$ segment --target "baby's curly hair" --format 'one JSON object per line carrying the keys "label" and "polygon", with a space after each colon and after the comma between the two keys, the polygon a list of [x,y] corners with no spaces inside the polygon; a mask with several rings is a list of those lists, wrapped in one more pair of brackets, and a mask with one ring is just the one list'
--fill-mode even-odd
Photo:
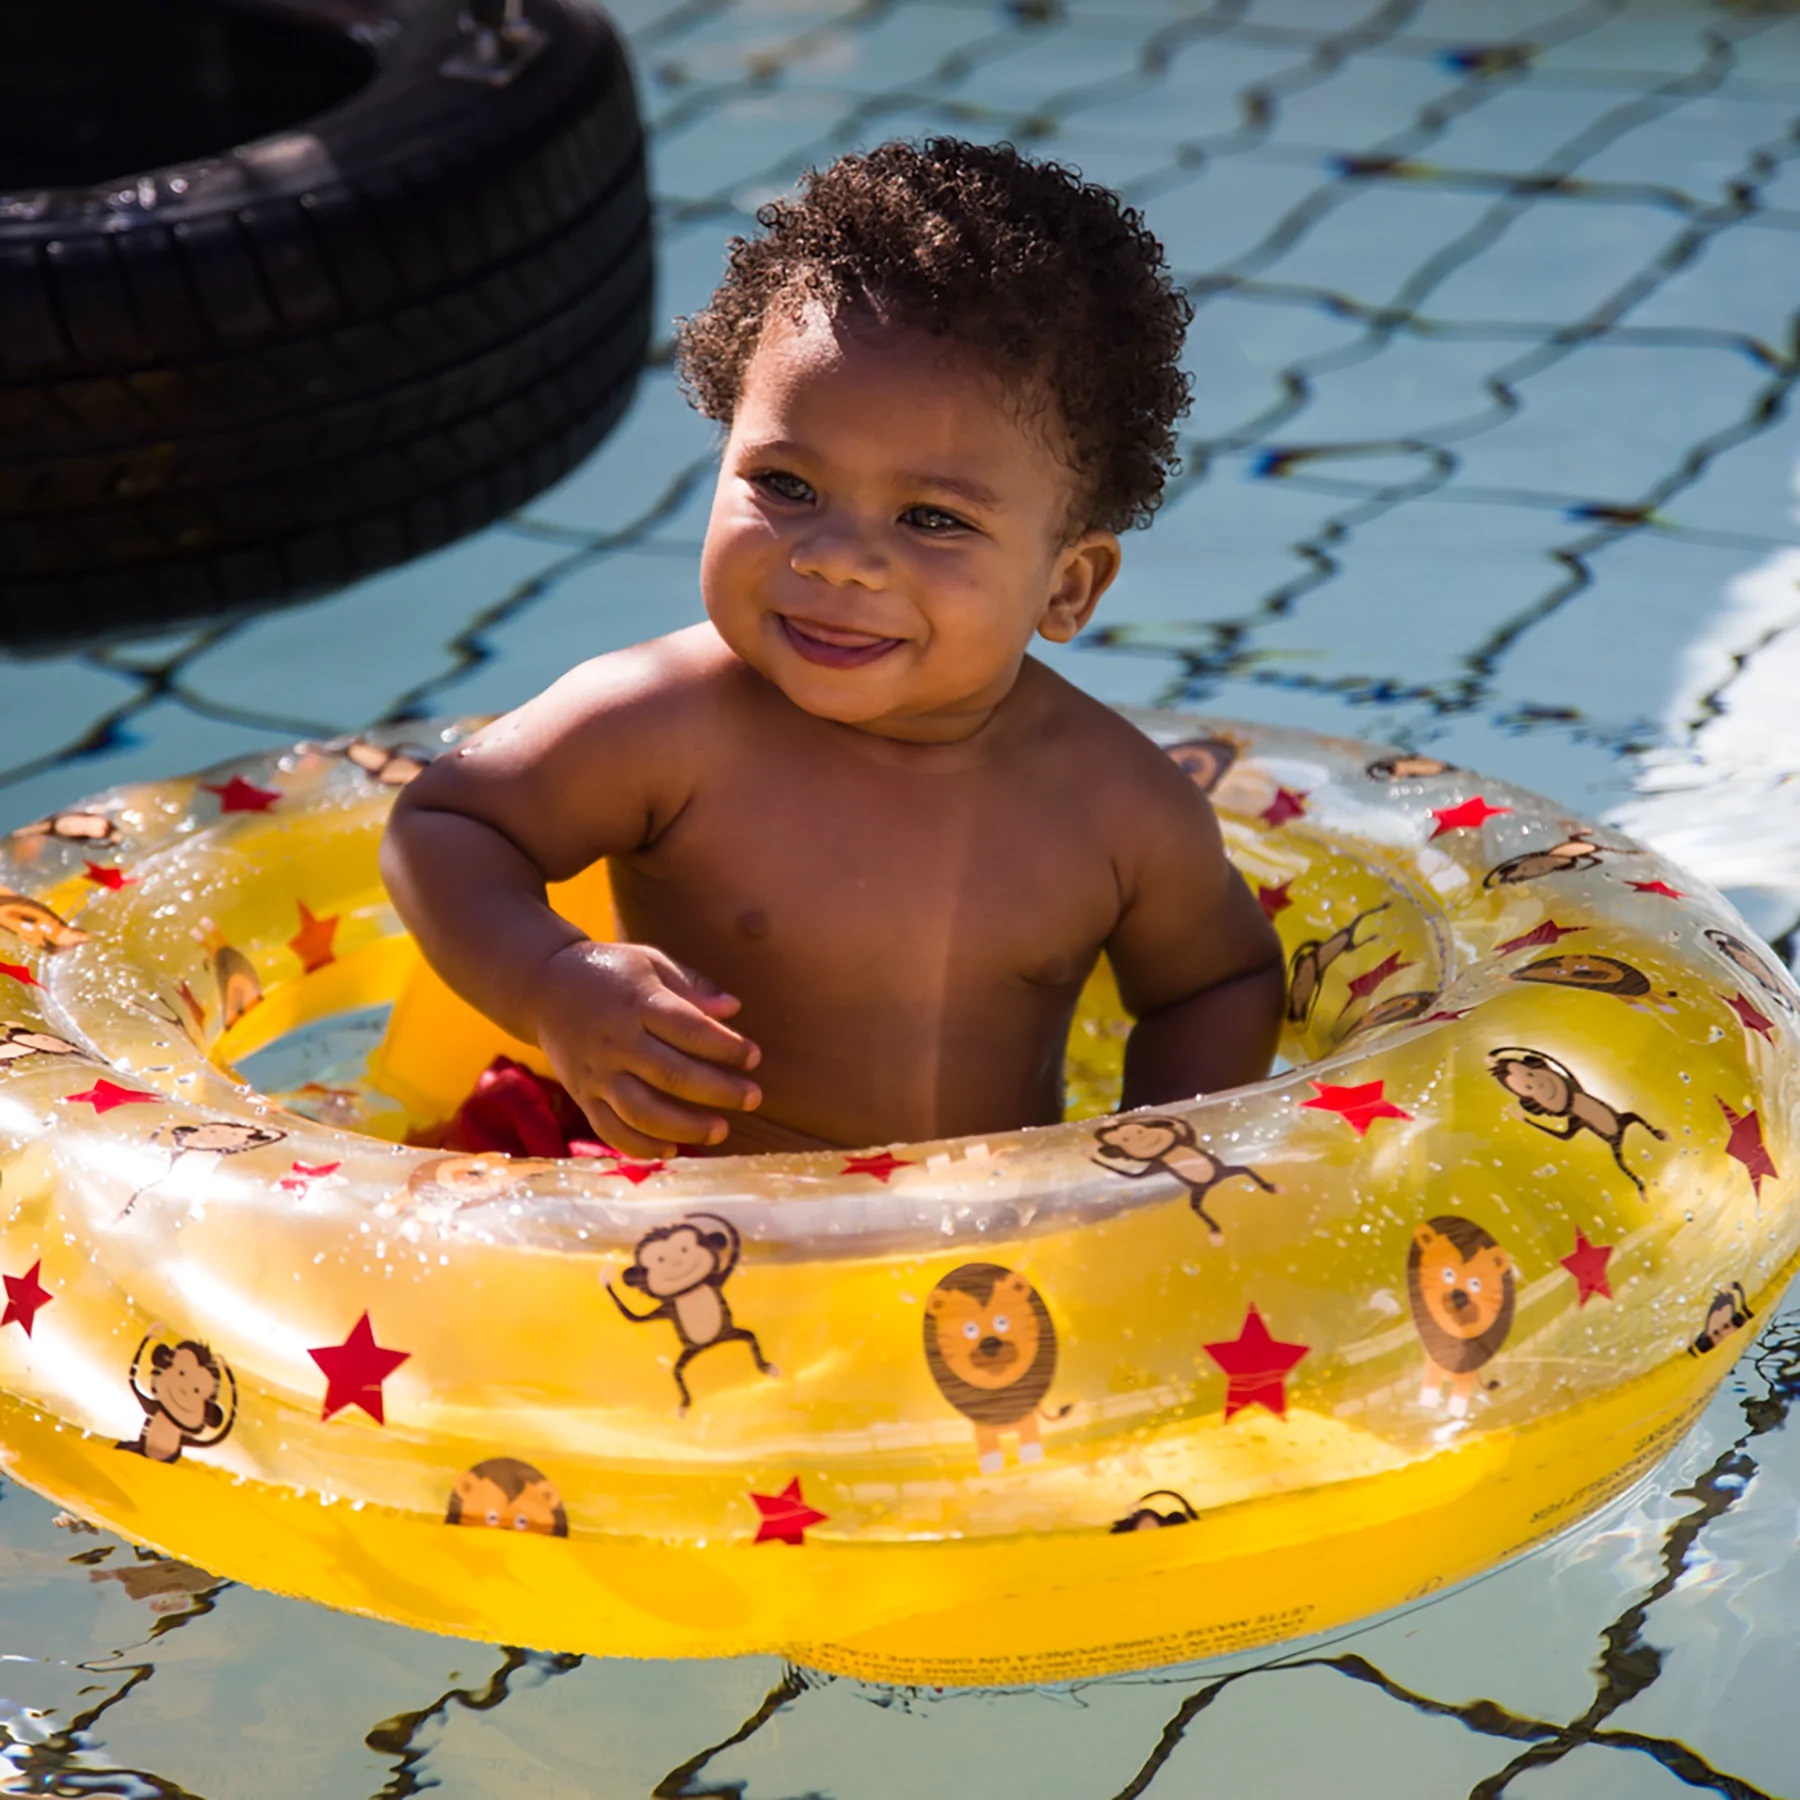
{"label": "baby's curly hair", "polygon": [[1177,363],[1193,306],[1168,275],[1163,248],[1135,209],[1067,167],[1024,157],[1010,144],[983,145],[936,136],[919,145],[895,141],[806,173],[799,198],[768,203],[756,212],[762,235],[731,240],[726,275],[705,309],[678,322],[677,369],[684,388],[702,414],[729,425],[763,327],[773,309],[795,316],[810,304],[868,310],[884,322],[928,331],[966,346],[1008,382],[1040,380],[1059,404],[1080,486],[1075,527],[1119,530],[1148,523],[1178,462],[1174,425],[1189,407],[1190,383]]}

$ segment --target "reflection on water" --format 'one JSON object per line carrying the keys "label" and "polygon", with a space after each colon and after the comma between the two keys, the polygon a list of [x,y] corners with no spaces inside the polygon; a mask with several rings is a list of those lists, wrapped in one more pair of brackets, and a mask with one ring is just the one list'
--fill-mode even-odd
{"label": "reflection on water", "polygon": [[[1197,303],[1186,472],[1084,641],[1049,660],[1109,701],[1181,705],[1417,745],[1610,816],[1716,882],[1787,953],[1800,915],[1800,742],[1791,720],[1800,610],[1793,303],[1800,258],[1800,15],[1792,5],[1675,0],[620,0],[653,121],[665,315],[693,309],[718,275],[725,239],[804,165],[850,143],[940,128],[1013,139],[1123,188],[1164,238]],[[1800,1796],[1790,1714],[1800,1651],[1800,1312],[1775,1312],[1689,1441],[1650,1480],[1564,1542],[1393,1617],[1288,1652],[1027,1693],[940,1694],[880,1689],[758,1661],[670,1666],[570,1658],[442,1640],[260,1594],[81,1531],[28,1493],[0,1488],[0,1787],[23,1793],[170,1796],[691,1796],[1097,1800],[1141,1796],[1659,1800],[1681,1794]],[[439,556],[291,614],[0,667],[0,828],[36,817],[80,792],[379,720],[510,706],[581,656],[691,621],[713,432],[684,409],[660,352],[619,435],[526,515]]]}
{"label": "reflection on water", "polygon": [[[887,1800],[945,1789],[1000,1800],[1064,1793],[1107,1799],[1149,1793],[1532,1794],[1531,1776],[1570,1764],[1581,1795],[1654,1795],[1659,1779],[1728,1795],[1786,1794],[1787,1733],[1771,1713],[1760,1781],[1753,1715],[1736,1711],[1744,1689],[1775,1706],[1800,1653],[1800,1576],[1781,1566],[1792,1547],[1800,1456],[1783,1429],[1800,1394],[1800,1311],[1774,1318],[1673,1464],[1571,1538],[1463,1588],[1320,1643],[1200,1666],[1017,1693],[887,1690],[758,1660],[706,1665],[620,1663],[453,1643],[265,1596],[74,1528],[31,1495],[7,1491],[8,1636],[35,1648],[3,1659],[0,1734],[14,1792],[127,1795],[518,1794],[793,1797],[827,1793]],[[1716,1709],[1729,1759],[1704,1753],[1671,1729],[1700,1695]]]}

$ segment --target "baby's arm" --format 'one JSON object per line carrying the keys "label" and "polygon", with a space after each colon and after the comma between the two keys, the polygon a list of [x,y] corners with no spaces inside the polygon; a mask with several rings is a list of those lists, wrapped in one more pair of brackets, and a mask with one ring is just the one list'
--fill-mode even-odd
{"label": "baby's arm", "polygon": [[1125,1006],[1136,1020],[1127,1043],[1122,1109],[1163,1104],[1262,1078],[1269,1071],[1280,1030],[1284,989],[1281,942],[1245,883],[1226,858],[1217,822],[1207,801],[1171,763],[1166,765],[1171,781],[1159,771],[1143,770],[1121,819],[1125,907],[1106,947]]}
{"label": "baby's arm", "polygon": [[598,859],[649,844],[674,819],[690,790],[702,727],[688,693],[696,678],[676,640],[665,640],[585,664],[436,763],[403,790],[382,847],[382,872],[393,901],[432,965],[457,992],[518,1038],[535,1041],[604,1141],[631,1155],[667,1156],[678,1143],[720,1141],[728,1128],[720,1111],[754,1108],[761,1094],[744,1073],[760,1059],[754,1044],[723,1024],[739,1002],[650,945],[594,943],[549,907],[545,883],[569,878]]}

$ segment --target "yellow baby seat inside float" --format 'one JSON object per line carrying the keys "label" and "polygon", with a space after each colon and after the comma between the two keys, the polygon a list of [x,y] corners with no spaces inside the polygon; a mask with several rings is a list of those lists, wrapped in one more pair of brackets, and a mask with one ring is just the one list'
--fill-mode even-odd
{"label": "yellow baby seat inside float", "polygon": [[[1289,951],[1289,1073],[1200,1102],[971,1140],[727,1160],[512,1160],[416,1150],[397,1140],[452,1108],[501,1041],[429,980],[380,889],[375,851],[393,791],[466,726],[300,747],[164,784],[118,789],[11,835],[0,862],[0,1434],[7,1472],[89,1518],[226,1576],[429,1628],[560,1650],[663,1657],[770,1652],[888,1682],[1030,1682],[1177,1661],[1322,1629],[1454,1581],[1567,1527],[1649,1468],[1697,1413],[1795,1267],[1796,990],[1721,899],[1639,847],[1516,790],[1422,757],[1289,733],[1147,714],[1137,721],[1213,795],[1234,854]],[[391,1026],[364,1079],[252,1091],[234,1065],[391,1005]],[[1114,1088],[1122,1025],[1099,977],[1077,1033],[1076,1099],[1098,1111]],[[570,916],[605,929],[603,875],[560,893]]]}

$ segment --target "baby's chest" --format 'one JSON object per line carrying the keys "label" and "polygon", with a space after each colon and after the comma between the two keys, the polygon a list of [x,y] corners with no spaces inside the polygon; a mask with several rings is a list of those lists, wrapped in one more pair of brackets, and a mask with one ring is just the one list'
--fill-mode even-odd
{"label": "baby's chest", "polygon": [[779,962],[839,963],[885,969],[914,982],[931,970],[989,971],[1054,983],[1077,978],[1113,928],[1117,907],[1116,885],[1106,851],[1064,818],[1030,819],[1021,811],[962,797],[938,806],[911,797],[901,805],[841,795],[824,782],[812,791],[746,793],[684,821],[690,828],[644,869],[661,877],[694,931]]}

